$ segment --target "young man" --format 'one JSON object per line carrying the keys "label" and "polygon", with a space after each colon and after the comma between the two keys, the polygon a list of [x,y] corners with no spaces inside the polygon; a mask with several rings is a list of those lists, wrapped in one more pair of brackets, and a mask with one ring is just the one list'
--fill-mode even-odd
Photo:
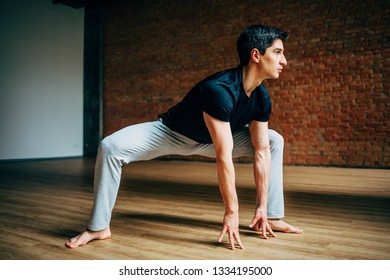
{"label": "young man", "polygon": [[122,166],[131,162],[142,160],[148,160],[165,155],[199,155],[216,158],[219,186],[225,208],[222,231],[218,239],[220,243],[226,233],[231,247],[235,250],[235,243],[244,250],[239,233],[239,208],[235,184],[235,172],[232,158],[243,156],[254,156],[254,173],[257,192],[257,207],[249,227],[260,232],[262,237],[267,239],[267,232],[275,238],[274,231],[301,233],[301,229],[292,226],[283,221],[284,213],[283,188],[283,138],[276,132],[268,129],[268,123],[271,113],[271,99],[262,83],[265,79],[277,79],[287,63],[284,53],[283,42],[289,34],[276,28],[260,25],[255,25],[247,28],[236,41],[240,62],[238,67],[214,74],[201,81],[177,104],[159,116],[159,120],[130,126],[120,130],[104,139],[100,146],[96,164],[94,185],[95,195],[90,221],[86,230],[66,243],[69,248],[74,248],[96,239],[106,239],[112,236],[109,226],[120,183]]}

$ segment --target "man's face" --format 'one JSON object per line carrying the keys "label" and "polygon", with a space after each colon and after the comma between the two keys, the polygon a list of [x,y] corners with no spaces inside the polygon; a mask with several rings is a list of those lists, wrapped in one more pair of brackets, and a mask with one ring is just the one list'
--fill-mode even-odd
{"label": "man's face", "polygon": [[270,47],[266,49],[265,54],[261,56],[260,63],[259,63],[261,75],[267,79],[277,79],[282,71],[284,66],[288,64],[287,63],[284,53],[283,43],[281,39],[276,39]]}

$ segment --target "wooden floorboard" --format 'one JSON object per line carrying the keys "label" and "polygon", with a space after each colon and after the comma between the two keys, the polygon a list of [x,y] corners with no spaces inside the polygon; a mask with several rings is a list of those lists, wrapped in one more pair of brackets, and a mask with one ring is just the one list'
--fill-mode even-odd
{"label": "wooden floorboard", "polygon": [[94,159],[81,158],[73,159],[12,162],[0,162],[0,260],[79,260],[86,259],[121,260],[125,259],[160,260],[182,259],[217,260],[224,259],[311,260],[356,259],[369,260],[390,259],[390,170],[284,166],[286,221],[303,228],[305,232],[301,235],[278,233],[278,237],[264,240],[247,227],[253,215],[255,200],[255,193],[251,164],[236,164],[237,187],[240,203],[240,220],[241,238],[247,249],[231,251],[226,241],[220,244],[216,240],[220,232],[223,208],[217,184],[217,176],[214,162],[167,161],[159,160],[129,164],[124,168],[121,186],[111,223],[113,235],[110,240],[96,241],[75,250],[67,249],[63,244],[86,226],[92,204]]}

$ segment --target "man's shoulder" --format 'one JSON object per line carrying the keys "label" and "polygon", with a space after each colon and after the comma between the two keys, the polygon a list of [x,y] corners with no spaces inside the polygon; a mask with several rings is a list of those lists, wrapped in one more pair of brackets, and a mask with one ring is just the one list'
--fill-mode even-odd
{"label": "man's shoulder", "polygon": [[207,77],[202,81],[203,83],[212,84],[219,84],[223,83],[227,84],[231,83],[235,83],[239,82],[240,75],[238,74],[239,70],[239,67],[235,67],[237,68],[232,68],[225,70],[217,72]]}
{"label": "man's shoulder", "polygon": [[201,85],[203,89],[210,90],[221,90],[226,91],[224,90],[233,91],[237,91],[241,82],[241,75],[237,72],[239,72],[239,69],[235,68],[231,68],[226,70],[215,73],[214,74],[209,76],[201,82]]}

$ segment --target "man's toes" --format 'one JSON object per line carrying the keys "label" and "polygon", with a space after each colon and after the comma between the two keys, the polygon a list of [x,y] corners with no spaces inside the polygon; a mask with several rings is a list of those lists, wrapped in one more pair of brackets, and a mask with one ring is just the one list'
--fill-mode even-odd
{"label": "man's toes", "polygon": [[79,245],[75,243],[69,242],[70,241],[66,242],[66,244],[65,245],[69,248],[77,248]]}
{"label": "man's toes", "polygon": [[82,245],[80,241],[80,235],[77,236],[71,239],[67,242],[66,241],[66,246],[69,248],[76,248]]}
{"label": "man's toes", "polygon": [[66,243],[74,243],[75,242],[79,239],[80,235],[77,236],[72,238]]}
{"label": "man's toes", "polygon": [[301,232],[302,234],[303,230],[299,228],[293,226],[289,226],[287,232],[300,234]]}

